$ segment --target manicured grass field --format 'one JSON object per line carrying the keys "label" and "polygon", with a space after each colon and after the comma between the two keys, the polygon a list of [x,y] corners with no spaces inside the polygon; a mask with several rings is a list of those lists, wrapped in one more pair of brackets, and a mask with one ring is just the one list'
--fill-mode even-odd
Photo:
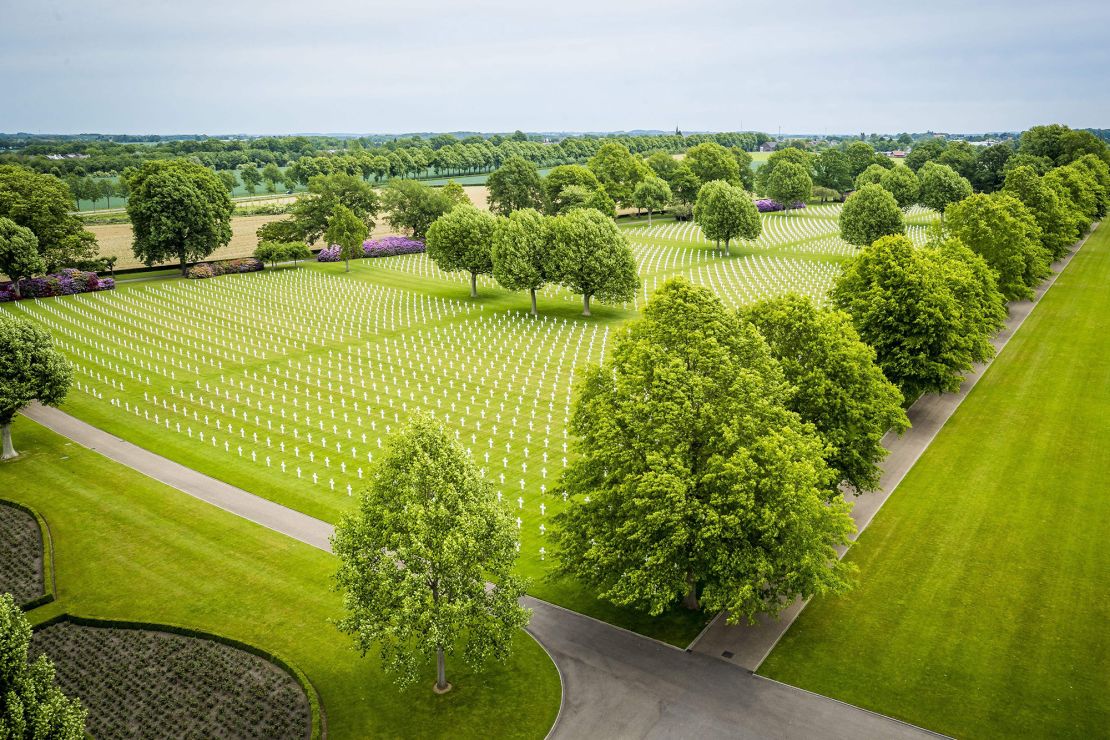
{"label": "manicured grass field", "polygon": [[[600,603],[578,584],[549,578],[551,519],[564,504],[558,480],[573,450],[567,428],[576,370],[602,359],[620,325],[632,318],[664,281],[677,274],[712,289],[731,307],[792,290],[821,299],[852,249],[837,237],[838,204],[784,214],[765,214],[760,239],[735,245],[729,258],[716,257],[696,226],[665,219],[625,222],[644,285],[634,300],[620,306],[596,306],[592,319],[580,318],[580,298],[557,286],[541,291],[539,320],[527,316],[528,296],[503,290],[487,277],[479,279],[480,299],[469,300],[467,275],[442,273],[422,254],[354,261],[349,274],[339,262],[197,281],[169,280],[121,285],[117,291],[23,303],[3,308],[42,323],[77,366],[76,384],[64,408],[89,422],[202,472],[332,523],[347,509],[389,436],[414,408],[434,411],[473,454],[520,521],[520,571],[533,579],[531,594],[685,647],[701,628],[704,617],[682,613],[656,620]],[[923,240],[928,212],[915,213],[911,236]]]}
{"label": "manicured grass field", "polygon": [[1110,487],[1106,480],[1110,449],[1110,228],[1103,226],[1089,240],[915,466],[847,556],[860,567],[859,587],[846,597],[818,599],[811,603],[759,671],[767,676],[959,737],[1105,737],[1110,727]]}
{"label": "manicured grass field", "polygon": [[19,420],[14,427],[23,456],[0,465],[1,495],[37,509],[48,522],[54,543],[58,600],[29,613],[36,622],[63,611],[79,616],[182,625],[236,639],[275,653],[305,671],[323,701],[330,738],[399,737],[488,737],[491,727],[501,736],[543,738],[553,722],[561,702],[558,672],[542,648],[524,633],[518,636],[511,661],[474,676],[457,657],[449,662],[449,678],[457,689],[442,697],[433,695],[434,665],[427,666],[427,680],[402,692],[379,670],[375,656],[359,657],[349,637],[339,633],[331,622],[342,614],[340,596],[330,588],[337,561],[330,555],[236,517],[147,478],[64,439],[31,422]]}

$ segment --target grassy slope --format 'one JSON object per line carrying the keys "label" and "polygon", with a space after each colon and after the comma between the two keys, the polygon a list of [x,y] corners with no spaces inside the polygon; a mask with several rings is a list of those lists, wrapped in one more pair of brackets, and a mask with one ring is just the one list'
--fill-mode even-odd
{"label": "grassy slope", "polygon": [[379,670],[373,657],[360,658],[348,637],[338,633],[329,621],[341,615],[340,597],[329,588],[336,561],[331,556],[209,506],[73,444],[31,422],[19,420],[14,430],[22,458],[0,465],[0,489],[4,496],[34,507],[46,518],[53,536],[59,601],[31,612],[36,621],[59,611],[92,617],[130,619],[185,625],[238,639],[272,651],[295,663],[306,673],[322,697],[331,738],[486,736],[490,726],[507,736],[543,737],[553,722],[561,700],[558,673],[541,647],[523,633],[517,640],[512,660],[475,676],[456,658],[449,662],[449,678],[458,688],[442,698],[429,691],[435,672],[429,664],[424,682],[401,693]]}
{"label": "grassy slope", "polygon": [[848,556],[861,568],[860,586],[846,598],[815,600],[760,669],[765,675],[959,737],[1099,736],[1110,728],[1110,604],[1105,597],[1110,575],[1110,498],[1104,472],[1110,455],[1110,317],[1110,227],[1103,227],[1092,237],[935,440]]}

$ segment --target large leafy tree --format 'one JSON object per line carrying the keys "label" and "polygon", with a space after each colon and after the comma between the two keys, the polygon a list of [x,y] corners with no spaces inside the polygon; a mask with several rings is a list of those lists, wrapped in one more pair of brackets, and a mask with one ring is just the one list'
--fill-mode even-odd
{"label": "large leafy tree", "polygon": [[648,214],[648,223],[651,224],[652,212],[663,208],[670,202],[672,195],[669,185],[662,178],[651,176],[641,181],[633,191],[632,200],[634,205],[639,209],[646,209]]}
{"label": "large leafy tree", "polygon": [[793,387],[785,404],[806,422],[812,423],[826,444],[825,460],[835,475],[833,483],[847,482],[857,493],[878,488],[881,471],[879,464],[888,453],[880,441],[888,431],[903,432],[910,424],[902,408],[903,398],[898,388],[888,381],[875,363],[875,351],[860,339],[848,315],[840,311],[817,308],[808,297],[788,294],[780,297],[759,302],[740,310],[741,318],[754,324],[767,342],[772,356],[780,363],[786,379]]}
{"label": "large leafy tree", "polygon": [[856,178],[872,164],[876,153],[874,147],[865,141],[854,141],[846,146],[845,150],[845,154],[848,160],[848,175],[852,182],[855,182]]}
{"label": "large leafy tree", "polygon": [[67,698],[56,684],[54,666],[47,656],[41,655],[33,662],[29,661],[29,650],[32,633],[31,625],[15,603],[11,594],[0,594],[0,736],[6,740],[80,740],[85,737],[84,726],[87,713],[77,698]]}
{"label": "large leafy tree", "polygon": [[694,219],[707,239],[712,239],[724,255],[728,255],[730,241],[737,238],[751,240],[758,238],[761,232],[762,224],[758,210],[747,192],[740,188],[722,180],[716,180],[705,183],[699,192],[694,209]]}
{"label": "large leafy tree", "polygon": [[590,316],[590,302],[593,297],[614,302],[631,300],[640,286],[634,258],[626,236],[609,218],[594,209],[582,208],[554,218],[549,223],[553,256],[554,272],[559,282],[574,292],[583,295],[583,316]]}
{"label": "large leafy tree", "polygon": [[655,151],[646,157],[644,161],[656,176],[669,183],[674,174],[680,166],[680,162],[676,158],[666,151]]}
{"label": "large leafy tree", "polygon": [[588,167],[595,175],[608,194],[621,207],[633,206],[632,195],[637,184],[645,178],[651,171],[643,162],[632,155],[625,145],[614,142],[608,142],[600,146],[596,153],[588,162]]}
{"label": "large leafy tree", "polygon": [[458,205],[436,220],[428,230],[426,240],[427,254],[438,267],[446,272],[465,271],[470,274],[470,297],[477,298],[477,275],[492,274],[493,265],[491,252],[493,233],[497,223],[495,217],[470,205]]}
{"label": "large leafy tree", "polygon": [[920,200],[923,205],[940,213],[943,218],[946,207],[951,204],[958,202],[972,195],[972,188],[968,180],[948,166],[931,161],[921,167],[917,176],[920,183]]}
{"label": "large leafy tree", "polygon": [[880,165],[872,163],[856,176],[854,180],[854,187],[859,190],[866,185],[873,184],[880,184],[883,177],[888,170]]}
{"label": "large leafy tree", "polygon": [[851,244],[858,246],[866,246],[883,236],[903,233],[905,229],[904,217],[893,195],[879,185],[873,184],[864,186],[848,197],[841,211],[838,221],[842,238]]}
{"label": "large leafy tree", "polygon": [[132,249],[135,256],[148,266],[173,259],[179,262],[183,275],[190,262],[205,258],[218,248],[227,244],[231,238],[230,220],[234,207],[227,191],[218,177],[208,168],[185,159],[146,161],[129,179],[129,197],[127,208],[134,232]]}
{"label": "large leafy tree", "polygon": [[457,204],[441,189],[433,188],[414,180],[394,178],[388,181],[382,189],[382,205],[392,228],[409,231],[415,238],[423,238],[432,224],[440,217],[452,209]]}
{"label": "large leafy tree", "polygon": [[813,183],[809,170],[802,165],[794,162],[781,162],[767,179],[765,185],[765,191],[768,196],[782,205],[787,210],[794,208],[796,203],[804,203],[812,195]]}
{"label": "large leafy tree", "polygon": [[679,203],[688,204],[695,202],[702,183],[688,166],[682,163],[674,172],[669,182],[673,196]]}
{"label": "large leafy tree", "polygon": [[571,424],[579,454],[563,478],[572,502],[559,516],[560,568],[594,585],[602,599],[659,614],[680,600],[690,609],[728,610],[732,621],[780,611],[796,597],[847,590],[851,568],[836,558],[835,546],[845,543],[853,529],[848,506],[838,494],[830,494],[830,473],[822,457],[822,444],[786,405],[791,389],[757,330],[728,311],[711,292],[678,279],[666,282],[646,306],[642,317],[621,331],[605,365],[588,368],[578,388]]}
{"label": "large leafy tree", "polygon": [[906,236],[900,235],[879,238],[847,263],[829,295],[834,305],[849,314],[861,339],[875,349],[877,364],[910,402],[922,393],[955,391],[974,362],[984,362],[994,354],[990,339],[998,330],[1005,315],[1004,301],[995,286],[993,274],[981,258],[954,242],[943,248],[916,249]]}
{"label": "large leafy tree", "polygon": [[1022,202],[1033,216],[1040,230],[1042,244],[1055,260],[1067,255],[1076,236],[1072,217],[1067,208],[1060,200],[1055,190],[1029,166],[1019,166],[1009,171],[1006,175],[1002,192],[1010,194]]}
{"label": "large leafy tree", "polygon": [[368,489],[361,495],[357,512],[344,516],[331,541],[340,562],[336,585],[343,591],[347,614],[338,624],[340,630],[353,635],[362,654],[377,648],[384,668],[395,674],[400,685],[413,683],[424,661],[434,653],[437,661],[436,691],[444,692],[452,688],[446,679],[445,659],[462,645],[464,658],[477,671],[491,657],[502,659],[508,656],[514,635],[527,624],[531,612],[518,604],[525,584],[512,573],[515,557],[515,531],[508,513],[465,450],[448,436],[440,424],[424,414],[413,415],[389,444],[387,454],[374,468]]}
{"label": "large leafy tree", "polygon": [[345,271],[350,272],[350,260],[362,256],[361,248],[369,233],[365,222],[361,219],[346,205],[338,204],[329,220],[326,232],[326,238],[329,244],[337,244],[340,248],[340,256],[345,260]]}
{"label": "large leafy tree", "polygon": [[[243,164],[239,169],[239,177],[248,193],[253,195],[263,179],[262,175],[255,164],[251,163]],[[234,172],[232,175],[233,188],[234,186]]]}
{"label": "large leafy tree", "polygon": [[17,225],[13,220],[0,216],[0,271],[12,281],[14,288],[14,293],[17,298],[21,297],[19,280],[43,272],[45,268],[45,262],[38,251],[38,240],[30,229]]}
{"label": "large leafy tree", "polygon": [[1013,147],[1008,144],[997,144],[987,147],[981,148],[977,155],[975,165],[970,180],[976,191],[990,193],[1002,188],[1008,163],[1014,153]]}
{"label": "large leafy tree", "polygon": [[530,294],[532,315],[537,315],[536,291],[556,277],[549,230],[545,217],[533,208],[515,210],[508,217],[499,220],[493,233],[491,254],[492,262],[492,274],[499,284],[510,290],[528,290]]}
{"label": "large leafy tree", "polygon": [[704,142],[688,149],[683,160],[684,164],[696,175],[702,184],[717,180],[724,181],[733,185],[741,184],[739,165],[736,158],[723,146],[715,142]]}
{"label": "large leafy tree", "polygon": [[852,188],[853,184],[853,179],[851,175],[851,162],[847,154],[840,150],[830,148],[818,154],[814,160],[814,183],[819,186],[831,189],[841,193]]}
{"label": "large leafy tree", "polygon": [[6,217],[18,225],[30,229],[37,239],[39,252],[45,263],[44,271],[48,272],[92,259],[96,254],[97,248],[95,236],[84,228],[80,220],[71,214],[72,194],[64,181],[52,175],[37,173],[27,168],[13,165],[0,165],[0,217]]}
{"label": "large leafy tree", "polygon": [[976,194],[947,208],[945,220],[946,231],[982,257],[998,275],[998,289],[1009,300],[1032,299],[1034,287],[1050,273],[1051,255],[1041,242],[1041,232],[1032,213],[1015,197],[1003,191],[992,194]]}
{"label": "large leafy tree", "polygon": [[949,166],[962,176],[968,179],[974,173],[978,155],[973,147],[967,141],[953,141],[948,144],[940,155],[934,160],[936,163]]}
{"label": "large leafy tree", "polygon": [[907,167],[894,167],[883,174],[879,182],[880,186],[892,194],[899,208],[905,209],[919,201],[921,185],[916,174]]}
{"label": "large leafy tree", "polygon": [[72,371],[68,362],[62,354],[54,348],[50,335],[36,326],[7,312],[0,311],[0,433],[2,437],[2,460],[17,457],[11,438],[11,425],[19,411],[33,401],[54,407],[62,402],[71,384]]}
{"label": "large leafy tree", "polygon": [[517,210],[527,208],[538,209],[542,207],[543,201],[541,182],[537,167],[531,162],[518,155],[513,155],[504,161],[501,166],[490,175],[487,182],[488,192],[487,199],[492,212],[502,215],[507,215]]}
{"label": "large leafy tree", "polygon": [[937,159],[945,149],[947,145],[945,139],[931,138],[929,139],[919,140],[912,148],[905,158],[905,165],[915,172],[919,170],[927,162]]}
{"label": "large leafy tree", "polygon": [[310,245],[326,233],[333,216],[339,206],[346,208],[363,223],[367,230],[374,229],[376,215],[380,206],[378,195],[371,186],[359,177],[343,173],[312,176],[308,181],[308,194],[299,198],[293,208],[293,220],[301,240]]}
{"label": "large leafy tree", "polygon": [[552,169],[542,181],[545,207],[545,212],[550,215],[558,215],[585,204],[593,194],[603,189],[599,180],[592,170],[580,165],[561,165]]}
{"label": "large leafy tree", "polygon": [[801,166],[812,181],[814,156],[796,147],[788,147],[774,151],[768,159],[757,172],[755,177],[756,187],[760,193],[773,198],[769,191],[770,183],[778,167],[784,164],[791,164]]}

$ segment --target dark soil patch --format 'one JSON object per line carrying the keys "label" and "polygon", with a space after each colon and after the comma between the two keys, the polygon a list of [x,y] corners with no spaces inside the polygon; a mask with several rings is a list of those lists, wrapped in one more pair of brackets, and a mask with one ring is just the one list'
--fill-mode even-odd
{"label": "dark soil patch", "polygon": [[17,604],[25,604],[44,594],[43,567],[43,546],[39,527],[35,518],[22,510],[0,502],[0,593],[11,593]]}
{"label": "dark soil patch", "polygon": [[79,697],[88,711],[87,730],[99,740],[110,738],[305,738],[311,735],[311,713],[305,692],[293,676],[265,659],[215,641],[150,630],[89,627],[63,621],[34,632],[31,657],[45,653],[55,662],[58,684],[67,695]]}

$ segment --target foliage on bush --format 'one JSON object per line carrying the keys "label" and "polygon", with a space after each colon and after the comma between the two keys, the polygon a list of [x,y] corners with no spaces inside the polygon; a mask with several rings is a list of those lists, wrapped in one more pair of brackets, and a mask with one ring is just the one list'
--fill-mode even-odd
{"label": "foliage on bush", "polygon": [[322,249],[317,255],[317,262],[336,262],[340,261],[340,254],[341,250],[338,245],[331,245]]}
{"label": "foliage on bush", "polygon": [[[771,199],[758,199],[756,203],[757,208],[761,213],[766,212],[775,212],[785,210],[785,207],[780,203]],[[806,204],[801,201],[796,201],[791,205],[791,209],[805,208]]]}
{"label": "foliage on bush", "polygon": [[425,252],[425,245],[422,240],[399,236],[390,236],[379,239],[369,239],[363,243],[363,253],[368,258],[373,258],[406,254],[421,253]]}
{"label": "foliage on bush", "polygon": [[235,274],[261,271],[265,265],[259,260],[253,257],[198,264],[188,269],[186,276],[191,279],[204,279],[226,274]]}
{"label": "foliage on bush", "polygon": [[[39,298],[115,289],[115,281],[111,278],[99,278],[96,273],[66,268],[56,273],[36,278],[25,278],[19,281],[21,298]],[[16,301],[15,285],[11,281],[0,283],[0,302]]]}

